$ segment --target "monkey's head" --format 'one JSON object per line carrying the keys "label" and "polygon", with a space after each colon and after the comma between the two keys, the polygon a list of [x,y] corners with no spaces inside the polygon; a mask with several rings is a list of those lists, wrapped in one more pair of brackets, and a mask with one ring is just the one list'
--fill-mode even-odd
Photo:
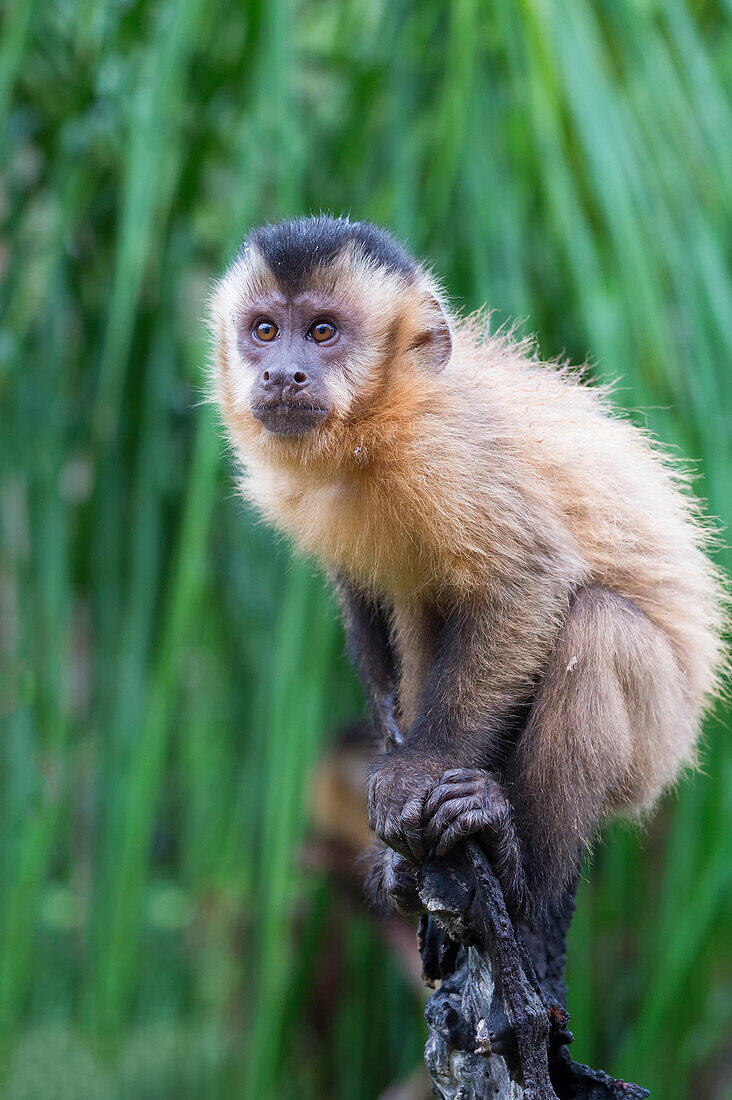
{"label": "monkey's head", "polygon": [[388,233],[371,224],[318,215],[264,226],[249,233],[234,261],[214,289],[212,306],[215,347],[215,387],[234,443],[246,451],[259,446],[297,448],[300,455],[319,442],[321,450],[330,449],[360,420],[367,419],[375,402],[383,403],[394,380],[396,362],[400,379],[407,372],[425,380],[443,368],[451,355],[452,343],[448,322],[433,280]]}

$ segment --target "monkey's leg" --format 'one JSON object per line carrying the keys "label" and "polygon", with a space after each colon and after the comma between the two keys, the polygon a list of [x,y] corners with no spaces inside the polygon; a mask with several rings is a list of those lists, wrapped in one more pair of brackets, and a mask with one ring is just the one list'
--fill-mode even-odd
{"label": "monkey's leg", "polygon": [[662,783],[668,744],[688,717],[680,673],[667,639],[636,606],[606,588],[588,587],[577,592],[515,750],[503,767],[503,785],[484,771],[463,769],[446,772],[424,805],[425,839],[441,853],[465,835],[478,834],[493,863],[510,907],[517,913],[557,899],[576,873],[582,849],[589,844],[601,818],[611,811],[649,801]]}

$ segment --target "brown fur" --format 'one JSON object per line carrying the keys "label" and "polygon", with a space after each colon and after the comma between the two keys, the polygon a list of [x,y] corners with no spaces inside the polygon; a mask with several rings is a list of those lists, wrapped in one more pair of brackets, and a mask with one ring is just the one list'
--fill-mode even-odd
{"label": "brown fur", "polygon": [[460,610],[470,608],[469,631],[461,626],[461,658],[440,689],[460,734],[449,748],[457,763],[476,764],[473,751],[460,745],[461,733],[478,726],[535,700],[509,776],[521,769],[527,782],[517,801],[539,803],[549,789],[547,816],[562,815],[569,786],[579,787],[593,807],[576,822],[579,836],[588,820],[608,811],[646,809],[694,756],[702,712],[720,683],[724,597],[718,574],[706,555],[707,530],[677,468],[646,434],[611,410],[606,393],[586,384],[579,373],[537,361],[531,345],[486,333],[483,318],[450,319],[454,349],[445,371],[435,373],[421,361],[420,339],[440,291],[421,269],[412,284],[349,254],[312,277],[313,292],[337,297],[358,314],[364,333],[360,355],[333,380],[333,410],[321,428],[307,436],[283,439],[271,437],[248,410],[244,368],[236,341],[237,319],[248,298],[271,285],[273,277],[256,253],[239,262],[220,283],[212,300],[215,347],[214,390],[243,473],[241,488],[267,518],[330,568],[337,570],[389,607],[399,668],[400,721],[409,728],[423,705],[435,640]]}
{"label": "brown fur", "polygon": [[678,741],[693,734],[693,715],[669,640],[635,605],[605,588],[591,587],[578,590],[566,623],[562,627],[530,713],[528,723],[508,767],[508,789],[517,816],[533,846],[533,859],[540,875],[555,866],[570,867],[578,849],[592,841],[588,829],[606,813],[648,806],[678,769]]}

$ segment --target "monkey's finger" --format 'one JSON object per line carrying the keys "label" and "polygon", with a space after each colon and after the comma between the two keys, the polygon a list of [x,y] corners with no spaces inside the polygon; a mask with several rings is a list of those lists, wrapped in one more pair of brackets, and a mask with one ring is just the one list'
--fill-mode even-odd
{"label": "monkey's finger", "polygon": [[481,806],[482,816],[482,828],[484,832],[497,838],[501,838],[508,834],[513,834],[512,820],[510,807],[504,796],[494,797]]}
{"label": "monkey's finger", "polygon": [[502,787],[493,774],[482,769],[461,768],[448,771],[441,776],[438,786],[449,789],[457,787],[470,786],[477,795],[479,793],[483,802],[488,803],[497,798],[505,801],[505,797]]}
{"label": "monkey's finger", "polygon": [[384,798],[382,792],[378,789],[378,785],[374,783],[371,788],[369,798],[369,825],[375,835],[381,839],[385,839],[385,832],[386,824],[389,808],[388,800]]}
{"label": "monkey's finger", "polygon": [[482,826],[479,813],[473,810],[467,810],[459,815],[443,834],[435,850],[437,856],[443,855],[448,851],[461,839],[480,831]]}
{"label": "monkey's finger", "polygon": [[476,812],[478,808],[470,799],[456,799],[444,803],[438,810],[431,819],[427,820],[424,829],[424,839],[429,846],[436,848],[447,831],[458,818],[467,814]]}
{"label": "monkey's finger", "polygon": [[441,774],[439,784],[461,783],[467,781],[472,781],[478,778],[484,779],[486,773],[475,769],[464,768],[450,769]]}
{"label": "monkey's finger", "polygon": [[427,798],[424,808],[424,820],[430,820],[444,804],[450,801],[466,799],[480,801],[480,797],[484,790],[484,786],[474,781],[457,784],[445,785],[439,784]]}
{"label": "monkey's finger", "polygon": [[410,798],[405,804],[401,812],[400,823],[402,833],[414,857],[418,861],[424,857],[425,851],[423,836],[423,819],[424,795]]}
{"label": "monkey's finger", "polygon": [[402,831],[400,815],[395,812],[391,812],[387,817],[384,828],[383,837],[388,846],[411,863],[414,863],[415,859],[413,852]]}
{"label": "monkey's finger", "polygon": [[386,828],[386,813],[382,810],[376,809],[370,821],[370,828],[377,838],[382,840],[386,840],[385,832]]}
{"label": "monkey's finger", "polygon": [[368,820],[369,828],[375,832],[377,823],[378,811],[377,802],[375,792],[375,784],[373,781],[369,784],[368,791],[367,807],[368,815]]}

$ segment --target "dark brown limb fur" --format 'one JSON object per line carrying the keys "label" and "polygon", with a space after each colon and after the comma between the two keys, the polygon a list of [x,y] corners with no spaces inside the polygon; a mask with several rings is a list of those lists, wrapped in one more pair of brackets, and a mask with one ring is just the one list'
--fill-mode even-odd
{"label": "dark brown limb fur", "polygon": [[[659,630],[629,601],[602,587],[590,586],[576,593],[521,731],[512,724],[516,711],[507,696],[499,712],[476,716],[465,673],[476,662],[472,640],[477,627],[465,614],[448,620],[438,636],[419,711],[403,743],[375,762],[370,788],[370,819],[376,835],[406,859],[416,863],[430,851],[444,852],[464,836],[476,835],[491,859],[513,914],[532,911],[556,900],[576,872],[581,855],[606,810],[621,804],[633,779],[634,723],[645,721],[654,678],[668,687],[675,673],[670,647]],[[394,683],[394,662],[385,614],[351,590],[344,601],[350,648],[366,685],[374,716],[388,742],[398,737],[389,685]],[[380,882],[393,873],[388,867]]]}
{"label": "dark brown limb fur", "polygon": [[393,747],[400,739],[395,712],[396,688],[396,674],[395,661],[389,635],[387,618],[384,608],[352,584],[343,575],[335,575],[332,579],[341,610],[349,655],[358,673],[366,694],[377,737],[385,749]]}

